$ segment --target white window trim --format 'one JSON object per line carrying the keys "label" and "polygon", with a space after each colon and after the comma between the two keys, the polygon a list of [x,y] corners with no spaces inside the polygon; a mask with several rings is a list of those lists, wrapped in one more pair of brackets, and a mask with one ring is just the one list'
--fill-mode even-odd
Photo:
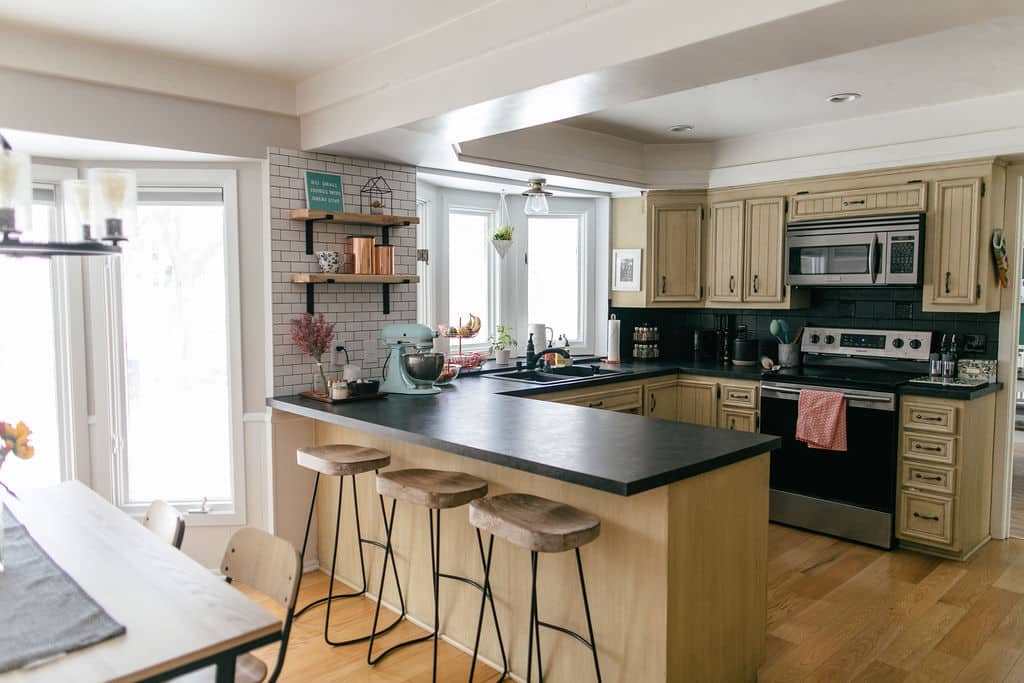
{"label": "white window trim", "polygon": [[[137,173],[138,186],[183,187],[210,186],[222,187],[225,215],[225,267],[227,291],[228,371],[230,414],[229,446],[231,454],[231,503],[209,503],[208,513],[198,513],[202,500],[172,501],[186,515],[190,526],[238,526],[246,524],[246,496],[243,434],[241,336],[239,276],[237,175],[234,169],[139,169]],[[92,274],[90,284],[103,293],[103,316],[93,316],[93,339],[103,341],[93,345],[93,365],[97,382],[96,401],[97,423],[110,425],[106,440],[100,437],[97,452],[111,454],[110,460],[94,459],[94,487],[129,515],[142,517],[148,504],[127,502],[127,473],[120,455],[122,442],[127,430],[127,408],[123,392],[114,391],[112,387],[125,386],[125,351],[120,295],[120,259],[105,259],[103,272]]]}
{"label": "white window trim", "polygon": [[[435,299],[434,310],[438,317],[438,324],[446,322],[453,325],[458,321],[452,320],[449,308],[450,295],[449,230],[449,217],[452,212],[487,216],[488,223],[487,248],[488,309],[486,316],[489,330],[482,330],[473,340],[464,340],[462,346],[463,352],[486,352],[489,347],[487,340],[494,332],[494,328],[502,314],[501,298],[502,284],[498,272],[500,266],[497,262],[497,256],[490,244],[490,235],[495,230],[497,219],[497,201],[492,205],[484,201],[475,201],[470,196],[456,196],[457,201],[451,201],[452,197],[445,193],[443,204],[441,234],[440,243],[444,245],[443,264],[439,271],[444,275],[434,278]],[[458,353],[458,340],[453,338],[450,342],[450,353]]]}

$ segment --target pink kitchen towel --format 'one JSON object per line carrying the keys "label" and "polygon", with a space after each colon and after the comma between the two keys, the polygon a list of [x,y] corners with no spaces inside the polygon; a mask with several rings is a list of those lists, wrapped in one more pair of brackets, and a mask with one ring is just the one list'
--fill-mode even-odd
{"label": "pink kitchen towel", "polygon": [[846,416],[846,401],[842,393],[810,390],[800,390],[796,431],[796,439],[806,443],[812,448],[835,451],[847,451]]}

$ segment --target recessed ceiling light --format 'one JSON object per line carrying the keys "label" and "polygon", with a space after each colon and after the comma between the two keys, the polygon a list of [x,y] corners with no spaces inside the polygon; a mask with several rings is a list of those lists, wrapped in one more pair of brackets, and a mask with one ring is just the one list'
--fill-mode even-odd
{"label": "recessed ceiling light", "polygon": [[831,95],[827,100],[832,103],[847,103],[855,101],[862,97],[861,93],[853,92],[845,92]]}
{"label": "recessed ceiling light", "polygon": [[688,124],[677,124],[672,126],[667,129],[671,132],[676,133],[688,133],[693,132],[695,126]]}

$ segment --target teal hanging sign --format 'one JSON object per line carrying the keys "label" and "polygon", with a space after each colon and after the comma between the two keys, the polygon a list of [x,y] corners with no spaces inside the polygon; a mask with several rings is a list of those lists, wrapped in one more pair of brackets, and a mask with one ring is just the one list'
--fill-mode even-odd
{"label": "teal hanging sign", "polygon": [[344,211],[344,200],[342,179],[341,175],[307,170],[305,174],[305,185],[308,209],[340,213]]}

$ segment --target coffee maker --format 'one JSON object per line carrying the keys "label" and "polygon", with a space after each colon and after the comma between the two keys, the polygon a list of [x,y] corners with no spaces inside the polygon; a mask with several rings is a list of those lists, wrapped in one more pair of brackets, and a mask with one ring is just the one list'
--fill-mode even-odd
{"label": "coffee maker", "polygon": [[721,314],[716,317],[716,326],[715,330],[717,341],[717,362],[724,364],[729,364],[732,359],[732,355],[733,343],[736,337],[736,316],[732,314]]}

